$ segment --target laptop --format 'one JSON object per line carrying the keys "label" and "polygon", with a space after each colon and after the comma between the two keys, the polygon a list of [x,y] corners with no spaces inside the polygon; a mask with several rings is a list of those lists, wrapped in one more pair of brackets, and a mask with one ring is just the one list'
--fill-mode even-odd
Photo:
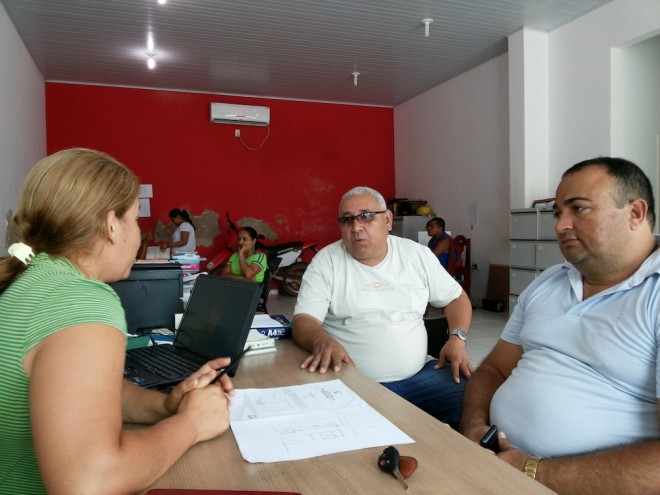
{"label": "laptop", "polygon": [[127,350],[124,374],[124,378],[142,387],[154,389],[165,389],[182,381],[210,359],[221,357],[231,357],[232,363],[244,348],[259,298],[261,285],[253,282],[203,275],[196,280],[185,312],[176,334],[173,344],[164,344]]}

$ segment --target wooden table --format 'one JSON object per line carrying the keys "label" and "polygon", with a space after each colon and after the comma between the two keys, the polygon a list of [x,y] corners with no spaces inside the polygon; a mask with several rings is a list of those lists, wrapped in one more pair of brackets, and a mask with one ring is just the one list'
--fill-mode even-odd
{"label": "wooden table", "polygon": [[[401,398],[355,369],[345,367],[339,374],[329,373],[323,375],[302,370],[298,367],[307,353],[290,340],[278,340],[276,353],[247,356],[242,361],[234,381],[236,388],[276,387],[323,381],[338,378],[384,416],[415,440],[414,444],[396,445],[401,454],[415,457],[419,463],[418,469],[408,480],[411,495],[434,494],[479,494],[526,495],[554,493]],[[218,438],[199,444],[190,449],[153,487],[171,488],[267,490],[294,491],[306,495],[387,494],[406,494],[405,490],[394,477],[379,470],[375,462],[385,446],[288,462],[251,464],[243,460],[231,430]]]}

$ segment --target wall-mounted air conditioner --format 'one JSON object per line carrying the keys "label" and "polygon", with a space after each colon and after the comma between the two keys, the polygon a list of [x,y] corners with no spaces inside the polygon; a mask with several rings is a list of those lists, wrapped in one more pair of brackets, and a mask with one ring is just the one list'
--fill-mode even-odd
{"label": "wall-mounted air conditioner", "polygon": [[238,125],[245,125],[268,126],[270,121],[270,109],[267,107],[217,103],[211,103],[211,122],[216,123],[222,123]]}

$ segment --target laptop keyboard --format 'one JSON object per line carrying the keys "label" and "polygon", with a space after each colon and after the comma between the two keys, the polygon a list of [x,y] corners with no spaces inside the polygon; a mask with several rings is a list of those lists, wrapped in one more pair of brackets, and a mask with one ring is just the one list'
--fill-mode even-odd
{"label": "laptop keyboard", "polygon": [[182,358],[170,349],[165,348],[164,346],[158,345],[132,349],[128,352],[128,356],[138,362],[150,372],[167,379],[186,376],[198,370],[199,366],[188,361]]}

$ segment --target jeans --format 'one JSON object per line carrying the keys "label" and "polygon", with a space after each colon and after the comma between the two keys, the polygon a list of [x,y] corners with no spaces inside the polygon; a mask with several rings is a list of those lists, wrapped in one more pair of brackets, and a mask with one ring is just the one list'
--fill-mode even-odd
{"label": "jeans", "polygon": [[458,429],[462,408],[462,399],[467,380],[462,374],[460,384],[455,383],[452,375],[450,363],[446,363],[443,368],[437,370],[433,368],[439,360],[435,359],[427,362],[417,374],[403,380],[381,384],[395,393],[441,421],[447,423],[454,429]]}

